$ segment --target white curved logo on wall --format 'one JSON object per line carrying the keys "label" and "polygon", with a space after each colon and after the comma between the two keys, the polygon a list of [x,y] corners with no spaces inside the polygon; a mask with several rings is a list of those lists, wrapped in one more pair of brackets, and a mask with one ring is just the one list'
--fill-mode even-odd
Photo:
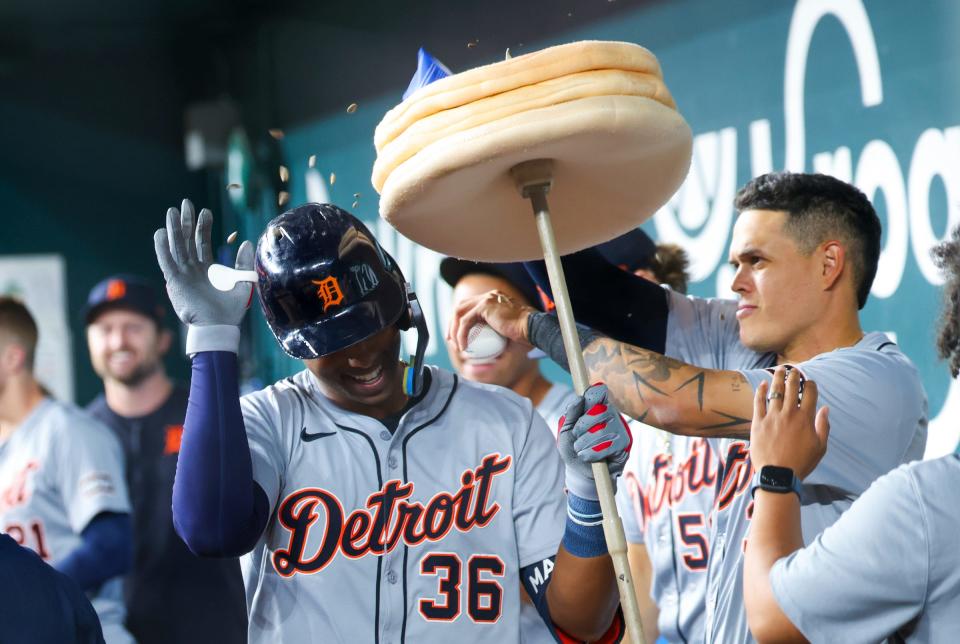
{"label": "white curved logo on wall", "polygon": [[668,203],[656,213],[653,219],[659,240],[678,244],[686,250],[691,261],[690,269],[691,281],[702,281],[712,274],[726,251],[726,243],[733,216],[732,202],[737,188],[736,130],[732,126],[716,132],[703,133],[694,137],[693,152],[689,173],[681,187]]}
{"label": "white curved logo on wall", "polygon": [[858,0],[799,0],[795,7],[790,26],[787,43],[784,84],[784,119],[786,135],[786,149],[785,170],[800,172],[805,170],[805,127],[804,90],[807,60],[811,41],[816,28],[824,17],[831,16],[839,21],[850,39],[858,69],[863,106],[868,107],[879,105],[883,99],[882,83],[876,45],[873,32],[864,5]]}

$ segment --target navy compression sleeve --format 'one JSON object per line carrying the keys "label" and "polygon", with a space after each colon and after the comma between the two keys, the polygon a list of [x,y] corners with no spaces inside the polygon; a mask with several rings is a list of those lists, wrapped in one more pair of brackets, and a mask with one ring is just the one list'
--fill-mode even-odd
{"label": "navy compression sleeve", "polygon": [[267,525],[269,505],[265,492],[253,479],[251,458],[239,400],[237,355],[231,352],[200,352],[193,357],[190,394],[173,491],[173,512],[175,529],[193,553],[202,556],[238,556],[251,550]]}
{"label": "navy compression sleeve", "polygon": [[133,559],[132,530],[129,514],[123,513],[103,512],[94,517],[81,532],[82,542],[53,567],[71,578],[85,591],[94,590],[109,579],[122,575],[130,569]]}
{"label": "navy compression sleeve", "polygon": [[[664,353],[669,309],[667,294],[663,287],[627,272],[610,263],[596,250],[592,248],[562,257],[562,263],[576,321],[616,340],[660,353]],[[544,261],[524,262],[525,268],[540,288],[552,298]]]}

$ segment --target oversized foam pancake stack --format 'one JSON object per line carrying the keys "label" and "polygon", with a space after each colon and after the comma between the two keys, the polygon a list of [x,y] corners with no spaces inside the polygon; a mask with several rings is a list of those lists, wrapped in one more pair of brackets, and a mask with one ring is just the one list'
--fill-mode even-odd
{"label": "oversized foam pancake stack", "polygon": [[376,160],[371,181],[381,196],[379,213],[405,236],[444,254],[486,261],[516,261],[543,257],[529,202],[521,197],[509,169],[532,159],[552,159],[551,216],[560,254],[570,253],[611,239],[641,224],[671,197],[687,173],[691,152],[691,133],[666,87],[657,58],[642,46],[623,42],[584,41],[554,47],[452,75],[422,87],[386,114],[375,131]]}

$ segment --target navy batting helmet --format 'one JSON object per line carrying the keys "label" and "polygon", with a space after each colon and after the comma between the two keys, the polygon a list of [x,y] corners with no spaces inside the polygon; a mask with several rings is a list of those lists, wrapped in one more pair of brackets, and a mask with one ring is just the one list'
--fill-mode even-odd
{"label": "navy batting helmet", "polygon": [[402,331],[416,325],[419,334],[417,352],[404,378],[406,392],[411,395],[419,390],[422,361],[428,336],[427,327],[415,296],[392,257],[386,253],[363,223],[351,214],[332,204],[305,204],[284,213],[269,222],[258,242],[255,267],[258,277],[259,299],[269,327],[286,353],[300,359],[318,358],[352,346],[395,323]]}

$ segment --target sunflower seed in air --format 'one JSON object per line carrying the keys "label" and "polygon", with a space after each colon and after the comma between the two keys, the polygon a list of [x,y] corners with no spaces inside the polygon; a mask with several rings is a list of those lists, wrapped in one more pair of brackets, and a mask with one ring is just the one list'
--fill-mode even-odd
{"label": "sunflower seed in air", "polygon": [[231,244],[235,242],[238,236],[238,231],[235,231],[228,235],[226,239],[227,244]]}
{"label": "sunflower seed in air", "polygon": [[283,165],[279,165],[279,175],[280,179],[283,183],[287,183],[289,179],[289,171],[287,167]]}
{"label": "sunflower seed in air", "polygon": [[279,129],[271,129],[267,131],[274,140],[280,140],[284,138],[284,134],[283,130]]}
{"label": "sunflower seed in air", "polygon": [[281,206],[285,205],[289,201],[290,195],[287,191],[280,191],[278,195],[278,205]]}
{"label": "sunflower seed in air", "polygon": [[316,165],[316,155],[311,155],[308,159],[308,167],[313,169]]}
{"label": "sunflower seed in air", "polygon": [[347,107],[346,112],[350,114],[357,112],[358,106],[356,103],[352,103]]}

